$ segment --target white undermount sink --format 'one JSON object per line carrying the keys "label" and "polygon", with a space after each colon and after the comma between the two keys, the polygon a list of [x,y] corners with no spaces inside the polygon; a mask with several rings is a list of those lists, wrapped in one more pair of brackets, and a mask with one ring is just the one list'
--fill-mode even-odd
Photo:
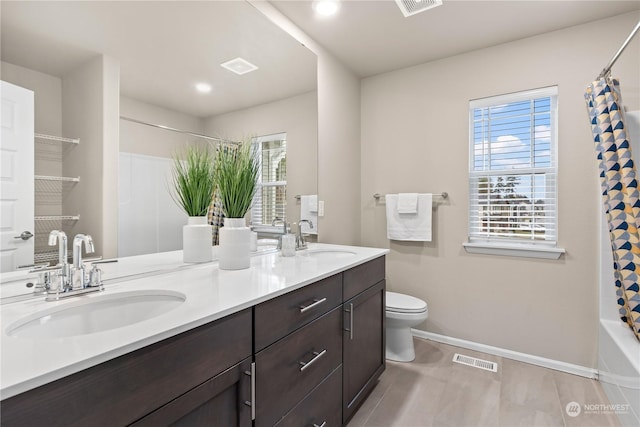
{"label": "white undermount sink", "polygon": [[345,250],[319,249],[311,249],[307,250],[303,250],[298,252],[300,256],[316,258],[331,259],[340,259],[349,258],[356,255],[356,252]]}
{"label": "white undermount sink", "polygon": [[144,290],[101,295],[85,299],[83,298],[37,312],[19,319],[8,326],[6,330],[7,335],[14,337],[37,339],[48,338],[60,338],[91,334],[127,326],[162,315],[176,308],[186,300],[186,296],[178,292],[163,290]]}

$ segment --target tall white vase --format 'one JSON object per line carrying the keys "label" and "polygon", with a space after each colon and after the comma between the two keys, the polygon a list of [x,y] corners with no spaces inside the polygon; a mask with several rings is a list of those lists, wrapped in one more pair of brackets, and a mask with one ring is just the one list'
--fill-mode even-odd
{"label": "tall white vase", "polygon": [[208,224],[206,216],[194,217],[188,217],[188,224],[183,226],[183,261],[186,263],[199,263],[212,261],[212,239],[213,233],[212,226]]}
{"label": "tall white vase", "polygon": [[225,270],[236,270],[249,268],[250,264],[250,238],[251,232],[249,227],[247,227],[244,218],[224,218],[224,226],[219,229],[219,268]]}

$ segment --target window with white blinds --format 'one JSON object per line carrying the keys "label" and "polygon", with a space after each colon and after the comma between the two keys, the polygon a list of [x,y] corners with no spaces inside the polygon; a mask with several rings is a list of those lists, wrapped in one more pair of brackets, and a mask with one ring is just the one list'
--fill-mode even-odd
{"label": "window with white blinds", "polygon": [[556,189],[557,165],[557,86],[470,101],[469,241],[491,243],[522,243],[545,246],[556,246],[557,236],[557,193]]}
{"label": "window with white blinds", "polygon": [[253,139],[254,148],[258,153],[260,161],[260,170],[257,187],[253,202],[251,213],[251,222],[253,226],[271,226],[273,219],[280,218],[286,222],[286,133],[257,137]]}

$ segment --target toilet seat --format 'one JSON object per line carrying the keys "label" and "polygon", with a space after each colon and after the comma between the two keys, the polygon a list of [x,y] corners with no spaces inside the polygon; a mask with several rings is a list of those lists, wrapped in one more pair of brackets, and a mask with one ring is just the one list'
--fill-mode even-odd
{"label": "toilet seat", "polygon": [[427,311],[427,303],[419,299],[408,295],[387,291],[386,294],[386,311],[398,313],[423,313]]}

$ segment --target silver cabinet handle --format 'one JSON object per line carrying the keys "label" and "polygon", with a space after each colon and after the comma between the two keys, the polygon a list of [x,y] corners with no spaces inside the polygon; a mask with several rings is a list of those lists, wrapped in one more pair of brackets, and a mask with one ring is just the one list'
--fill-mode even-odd
{"label": "silver cabinet handle", "polygon": [[314,427],[326,427],[327,422],[326,421],[324,422],[320,425],[314,423],[313,426]]}
{"label": "silver cabinet handle", "polygon": [[255,421],[256,414],[256,410],[255,399],[256,395],[255,378],[255,373],[256,369],[255,362],[251,362],[251,371],[245,371],[244,374],[251,377],[251,401],[245,401],[244,404],[251,407],[251,419]]}
{"label": "silver cabinet handle", "polygon": [[353,327],[354,323],[353,320],[354,312],[354,308],[353,303],[350,303],[349,305],[349,309],[344,311],[346,311],[349,312],[350,316],[350,325],[348,329],[345,329],[345,331],[349,332],[350,338],[350,340],[353,340]]}
{"label": "silver cabinet handle", "polygon": [[327,298],[323,298],[319,300],[318,299],[314,299],[312,304],[305,306],[300,306],[300,313],[303,313],[319,305],[320,304],[325,302]]}
{"label": "silver cabinet handle", "polygon": [[327,350],[325,349],[319,353],[317,352],[313,352],[314,356],[310,361],[305,363],[300,361],[299,364],[301,365],[300,370],[302,372],[314,363],[320,358],[326,354]]}
{"label": "silver cabinet handle", "polygon": [[34,235],[29,231],[24,231],[18,236],[14,236],[14,239],[21,239],[25,241],[30,239]]}

